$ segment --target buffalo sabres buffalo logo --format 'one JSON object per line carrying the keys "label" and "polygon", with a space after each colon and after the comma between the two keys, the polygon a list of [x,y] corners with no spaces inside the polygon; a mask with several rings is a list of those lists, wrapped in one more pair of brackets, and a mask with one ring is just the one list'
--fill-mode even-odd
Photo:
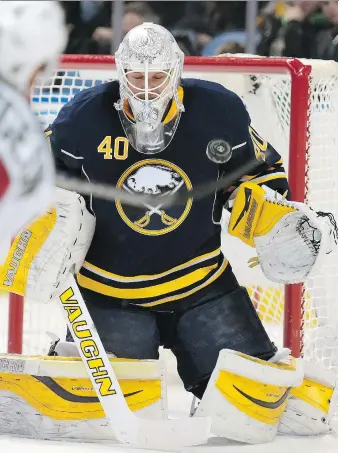
{"label": "buffalo sabres buffalo logo", "polygon": [[154,196],[154,203],[150,204],[144,204],[139,207],[124,205],[118,200],[116,200],[116,206],[119,213],[122,218],[133,230],[146,235],[160,235],[165,234],[175,229],[185,220],[192,206],[192,198],[189,198],[185,206],[177,206],[163,207],[161,201],[161,196],[165,195],[178,193],[180,191],[192,191],[192,185],[189,179],[182,169],[167,161],[156,159],[148,159],[139,162],[133,165],[123,173],[118,182],[117,186],[120,190],[124,190],[132,194],[146,194]]}

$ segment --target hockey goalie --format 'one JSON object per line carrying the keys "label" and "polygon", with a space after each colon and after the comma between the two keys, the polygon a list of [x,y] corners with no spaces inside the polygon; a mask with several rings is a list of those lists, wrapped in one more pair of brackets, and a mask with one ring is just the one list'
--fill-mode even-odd
{"label": "hockey goalie", "polygon": [[[108,184],[135,195],[148,194],[154,198],[154,203],[131,207],[117,199],[114,203],[57,188],[56,206],[18,234],[11,248],[0,280],[1,288],[46,303],[58,303],[64,310],[69,330],[66,339],[56,339],[47,358],[24,360],[20,373],[33,385],[28,392],[0,386],[0,404],[4,404],[4,394],[14,393],[27,412],[34,394],[40,389],[62,405],[58,414],[46,409],[46,400],[34,408],[41,416],[39,425],[26,415],[33,432],[41,437],[88,439],[111,438],[110,426],[120,440],[153,446],[152,437],[158,435],[158,446],[176,437],[182,446],[207,441],[210,421],[213,435],[248,443],[271,442],[278,432],[311,435],[328,432],[336,377],[331,371],[291,356],[289,349],[278,350],[265,331],[246,290],[239,285],[229,262],[220,247],[222,209],[230,211],[229,233],[253,248],[258,255],[253,263],[258,264],[269,279],[283,283],[302,282],[316,269],[337,244],[337,227],[332,215],[314,211],[306,204],[289,201],[289,188],[280,154],[253,129],[243,102],[237,95],[218,84],[201,80],[181,79],[183,54],[171,34],[161,26],[146,23],[131,30],[123,40],[116,54],[118,79],[80,92],[65,106],[47,130],[57,169],[67,175]],[[183,429],[163,418],[166,411],[165,380],[158,366],[160,345],[171,350],[177,358],[179,375],[185,388],[200,401],[192,417],[182,422]],[[217,179],[238,169],[245,162],[253,162],[252,170],[236,183],[200,200],[188,197],[185,205],[164,207],[161,198],[164,194],[189,193],[196,185]],[[136,411],[147,409],[147,420],[140,414],[134,419],[123,404],[130,397]],[[124,389],[124,380],[135,380],[132,388]],[[106,356],[115,355],[112,372]],[[108,377],[110,386],[102,387]]]}

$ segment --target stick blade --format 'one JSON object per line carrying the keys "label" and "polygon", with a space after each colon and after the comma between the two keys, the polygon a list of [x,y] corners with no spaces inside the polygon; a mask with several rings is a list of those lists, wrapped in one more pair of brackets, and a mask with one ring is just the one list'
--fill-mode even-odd
{"label": "stick blade", "polygon": [[161,420],[139,419],[139,424],[137,444],[138,448],[144,448],[166,450],[181,447],[185,447],[207,443],[210,436],[211,422],[210,418],[204,417],[196,417],[194,418],[188,418],[172,420]]}

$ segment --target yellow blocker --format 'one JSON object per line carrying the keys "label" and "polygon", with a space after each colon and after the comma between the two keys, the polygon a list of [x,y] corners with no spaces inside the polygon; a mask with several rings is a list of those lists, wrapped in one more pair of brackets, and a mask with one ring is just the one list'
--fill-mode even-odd
{"label": "yellow blocker", "polygon": [[3,267],[0,272],[0,289],[11,292],[30,298],[37,302],[47,302],[55,295],[60,284],[70,272],[78,272],[82,265],[92,240],[95,228],[95,218],[86,208],[84,199],[77,193],[57,188],[55,204],[50,210],[20,231],[13,242]]}

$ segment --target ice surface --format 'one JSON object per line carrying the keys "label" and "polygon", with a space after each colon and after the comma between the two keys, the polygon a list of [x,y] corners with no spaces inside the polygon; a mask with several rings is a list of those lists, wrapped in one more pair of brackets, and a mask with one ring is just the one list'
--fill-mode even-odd
{"label": "ice surface", "polygon": [[[179,453],[294,453],[301,452],[314,453],[334,453],[338,451],[338,439],[333,435],[324,435],[326,436],[306,437],[277,436],[273,442],[268,444],[254,445],[248,445],[220,438],[211,438],[207,445],[186,448],[175,450],[171,450]],[[118,453],[125,453],[156,452],[153,450],[140,450],[123,445],[109,444],[69,442],[39,441],[28,439],[19,439],[0,436],[0,452],[7,453],[15,453],[18,451],[26,453],[65,453],[103,453],[107,452]],[[178,385],[173,385],[169,387],[169,401],[170,411],[173,417],[182,417],[187,416],[191,401],[191,395],[184,391],[182,387]]]}

